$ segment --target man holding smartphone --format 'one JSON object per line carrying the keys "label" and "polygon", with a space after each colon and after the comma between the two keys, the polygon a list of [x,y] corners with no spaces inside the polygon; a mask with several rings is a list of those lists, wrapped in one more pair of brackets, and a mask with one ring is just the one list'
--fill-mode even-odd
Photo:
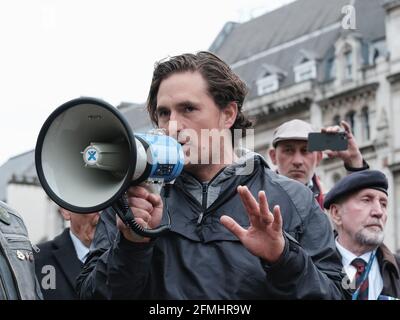
{"label": "man holding smartphone", "polygon": [[[323,209],[323,194],[320,181],[315,172],[317,167],[321,161],[323,156],[322,151],[308,151],[307,145],[309,133],[318,132],[308,123],[299,119],[295,119],[284,123],[275,130],[273,136],[272,147],[269,151],[269,155],[272,162],[277,168],[278,173],[298,181],[307,186],[312,190],[317,201]],[[325,150],[326,154],[330,157],[338,157],[343,160],[345,168],[349,172],[364,170],[369,168],[368,164],[364,161],[351,130],[349,125],[343,120],[341,124],[347,137],[348,145],[347,150],[340,151],[332,150]],[[321,132],[333,134],[337,133],[342,129],[338,126],[332,126],[321,130]]]}

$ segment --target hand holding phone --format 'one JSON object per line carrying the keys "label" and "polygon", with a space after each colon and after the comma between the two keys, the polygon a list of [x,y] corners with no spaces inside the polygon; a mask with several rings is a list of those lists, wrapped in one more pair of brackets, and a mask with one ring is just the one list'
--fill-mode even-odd
{"label": "hand holding phone", "polygon": [[313,132],[308,135],[307,151],[311,152],[316,151],[322,151],[326,150],[339,151],[347,150],[348,146],[348,141],[346,132]]}

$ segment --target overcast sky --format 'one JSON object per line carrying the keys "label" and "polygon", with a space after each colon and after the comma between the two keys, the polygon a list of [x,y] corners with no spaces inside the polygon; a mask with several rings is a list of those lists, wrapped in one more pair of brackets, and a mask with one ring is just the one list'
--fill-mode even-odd
{"label": "overcast sky", "polygon": [[227,21],[243,22],[288,3],[294,0],[170,0],[166,1],[156,0],[137,1],[131,0],[1,0],[0,5],[0,165],[11,157],[34,148],[39,131],[44,121],[55,108],[68,100],[82,96],[98,97],[116,105],[122,102],[145,102],[155,62],[169,55],[208,49],[212,42]]}

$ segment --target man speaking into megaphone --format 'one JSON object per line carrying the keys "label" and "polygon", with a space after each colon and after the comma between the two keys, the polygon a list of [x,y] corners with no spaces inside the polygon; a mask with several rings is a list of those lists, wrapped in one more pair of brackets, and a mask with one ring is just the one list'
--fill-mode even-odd
{"label": "man speaking into megaphone", "polygon": [[[176,56],[157,64],[154,71],[147,104],[148,111],[154,123],[181,144],[186,157],[185,167],[173,184],[168,186],[168,192],[153,193],[140,184],[128,188],[128,204],[138,224],[147,229],[157,228],[169,214],[171,222],[171,230],[153,239],[138,235],[117,217],[113,210],[105,210],[100,219],[92,246],[92,251],[77,282],[80,297],[86,299],[99,298],[110,299],[341,299],[347,294],[341,287],[341,265],[336,253],[332,231],[328,220],[307,188],[273,172],[260,155],[251,152],[237,158],[232,142],[235,130],[241,131],[251,126],[241,110],[246,93],[246,86],[224,61],[209,52]],[[216,142],[210,131],[221,132]]]}

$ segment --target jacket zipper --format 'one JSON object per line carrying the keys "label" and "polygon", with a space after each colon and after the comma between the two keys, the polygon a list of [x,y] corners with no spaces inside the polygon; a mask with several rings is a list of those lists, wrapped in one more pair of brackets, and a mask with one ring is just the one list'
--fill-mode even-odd
{"label": "jacket zipper", "polygon": [[202,222],[204,215],[204,214],[207,209],[207,202],[208,184],[206,183],[202,183],[202,209],[203,209],[199,216],[198,220],[197,221],[197,225],[200,225]]}

